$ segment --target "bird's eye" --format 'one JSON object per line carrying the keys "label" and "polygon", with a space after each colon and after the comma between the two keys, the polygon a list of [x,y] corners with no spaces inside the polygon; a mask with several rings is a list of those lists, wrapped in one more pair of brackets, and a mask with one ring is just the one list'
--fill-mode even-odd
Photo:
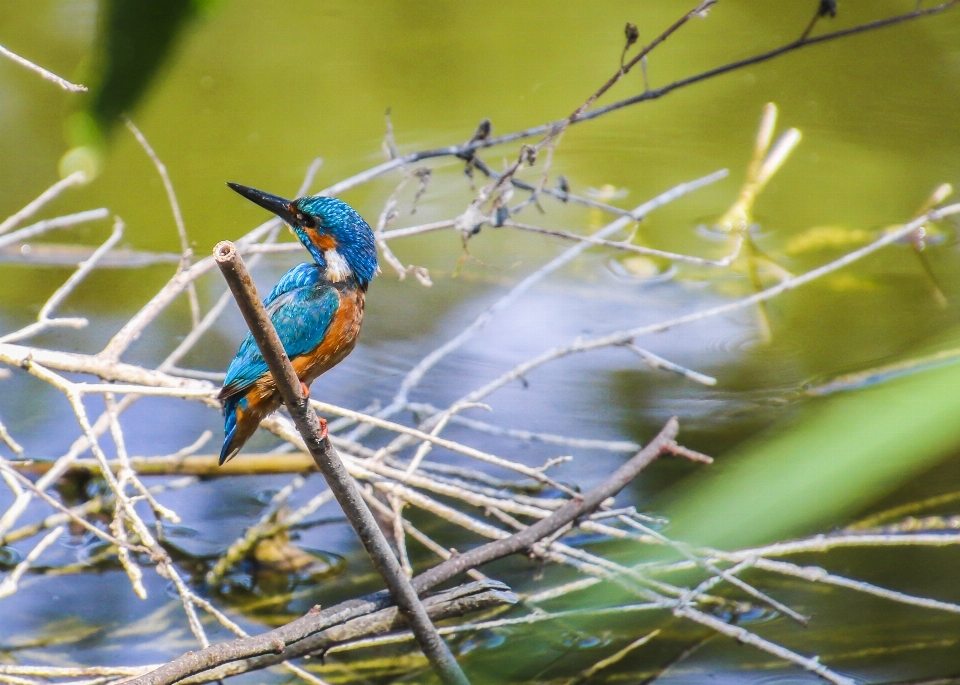
{"label": "bird's eye", "polygon": [[298,213],[296,218],[299,224],[307,228],[316,228],[316,222],[315,218],[309,215],[301,213]]}

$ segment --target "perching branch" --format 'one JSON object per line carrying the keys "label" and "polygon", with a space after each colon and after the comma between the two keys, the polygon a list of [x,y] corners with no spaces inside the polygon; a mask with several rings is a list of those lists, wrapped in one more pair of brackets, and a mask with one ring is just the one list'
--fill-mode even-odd
{"label": "perching branch", "polygon": [[242,260],[232,243],[224,240],[215,247],[214,256],[240,308],[265,361],[306,445],[376,568],[383,578],[402,614],[411,627],[423,651],[442,680],[447,683],[468,685],[468,681],[448,648],[440,637],[393,553],[387,541],[337,454],[303,392],[302,387]]}

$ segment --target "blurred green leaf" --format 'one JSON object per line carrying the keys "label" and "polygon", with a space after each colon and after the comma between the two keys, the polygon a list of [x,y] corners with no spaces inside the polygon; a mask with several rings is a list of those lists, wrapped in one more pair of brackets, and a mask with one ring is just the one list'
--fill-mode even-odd
{"label": "blurred green leaf", "polygon": [[185,27],[198,17],[210,12],[220,0],[105,0],[100,9],[97,44],[99,48],[91,80],[94,84],[86,111],[79,116],[74,115],[68,123],[68,134],[72,145],[97,144],[117,122],[120,115],[131,111],[143,96],[172,52]]}
{"label": "blurred green leaf", "polygon": [[960,366],[944,367],[867,390],[806,405],[798,416],[745,444],[737,452],[724,456],[700,475],[668,493],[664,508],[671,521],[669,533],[674,539],[723,548],[735,548],[791,537],[843,522],[845,518],[956,451],[960,446]]}

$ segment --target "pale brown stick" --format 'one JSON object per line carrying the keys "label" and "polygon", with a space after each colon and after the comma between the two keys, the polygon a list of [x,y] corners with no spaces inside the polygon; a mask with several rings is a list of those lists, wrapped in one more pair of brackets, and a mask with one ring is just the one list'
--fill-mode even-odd
{"label": "pale brown stick", "polygon": [[215,259],[225,277],[301,436],[377,570],[383,578],[402,614],[409,624],[425,654],[442,680],[449,684],[470,685],[452,653],[440,637],[372,514],[366,506],[356,486],[320,425],[318,417],[303,394],[302,387],[242,260],[232,243],[224,240],[214,248]]}

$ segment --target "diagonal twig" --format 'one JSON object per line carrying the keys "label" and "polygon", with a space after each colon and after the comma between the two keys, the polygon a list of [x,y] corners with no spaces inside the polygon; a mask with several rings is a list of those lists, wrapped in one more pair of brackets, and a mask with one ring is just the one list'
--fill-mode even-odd
{"label": "diagonal twig", "polygon": [[465,685],[469,682],[434,626],[369,510],[363,502],[356,485],[345,469],[328,438],[321,436],[321,429],[316,414],[303,394],[301,385],[247,271],[233,244],[226,241],[215,246],[214,255],[233,293],[283,398],[305,443],[341,506],[418,640],[422,649],[443,682]]}

